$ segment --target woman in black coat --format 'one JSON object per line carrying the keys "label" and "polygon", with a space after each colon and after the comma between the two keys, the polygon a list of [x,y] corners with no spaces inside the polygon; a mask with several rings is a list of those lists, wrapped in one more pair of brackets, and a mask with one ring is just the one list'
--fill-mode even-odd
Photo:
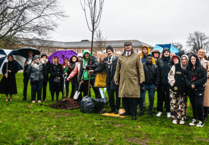
{"label": "woman in black coat", "polygon": [[15,74],[18,72],[18,68],[17,63],[14,62],[14,59],[12,55],[9,55],[8,58],[9,62],[4,64],[2,71],[4,76],[3,77],[0,84],[0,93],[5,94],[6,96],[6,101],[8,101],[8,94],[10,94],[10,101],[12,101],[12,96],[13,94],[17,94],[17,90]]}
{"label": "woman in black coat", "polygon": [[63,80],[62,82],[63,74],[62,66],[63,65],[59,64],[59,58],[56,56],[53,57],[53,62],[54,63],[50,64],[50,69],[49,67],[50,73],[50,77],[49,81],[50,85],[50,89],[52,98],[52,101],[54,101],[54,94],[56,91],[56,98],[58,101],[59,93],[60,92],[64,90],[62,90],[63,86],[62,84]]}
{"label": "woman in black coat", "polygon": [[205,68],[201,65],[197,55],[193,54],[192,54],[188,63],[186,75],[187,76],[186,80],[186,84],[189,90],[189,97],[192,104],[193,114],[193,118],[191,123],[188,124],[192,126],[193,126],[197,123],[197,119],[199,119],[199,124],[198,122],[197,127],[202,127],[204,126],[203,122],[204,118],[203,113],[203,102],[204,96],[205,84],[207,80],[207,73]]}

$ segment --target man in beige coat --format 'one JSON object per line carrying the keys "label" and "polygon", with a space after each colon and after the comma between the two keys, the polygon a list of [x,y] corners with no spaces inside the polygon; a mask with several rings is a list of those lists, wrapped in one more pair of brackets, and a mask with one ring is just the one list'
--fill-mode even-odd
{"label": "man in beige coat", "polygon": [[133,49],[132,42],[125,42],[124,44],[125,50],[121,56],[119,56],[119,59],[116,68],[114,79],[116,85],[119,85],[119,98],[122,98],[123,100],[123,105],[126,112],[123,114],[121,114],[122,116],[131,115],[133,120],[136,120],[137,108],[137,98],[140,98],[140,83],[144,82],[145,78],[144,75],[144,71],[143,66],[141,62],[140,57],[138,54],[133,52]]}

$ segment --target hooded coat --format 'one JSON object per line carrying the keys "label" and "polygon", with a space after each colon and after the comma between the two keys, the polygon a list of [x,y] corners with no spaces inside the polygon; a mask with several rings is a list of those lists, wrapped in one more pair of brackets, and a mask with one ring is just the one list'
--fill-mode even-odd
{"label": "hooded coat", "polygon": [[[146,57],[149,53],[150,55],[150,50],[148,46],[143,46],[142,48],[146,47],[147,49],[147,54],[145,55],[144,56],[143,51],[140,57],[141,61],[143,60],[141,59],[145,59],[145,63],[146,61]],[[152,57],[152,63],[155,64],[156,64],[154,57]],[[143,63],[143,62],[142,61],[142,63]]]}
{"label": "hooded coat", "polygon": [[175,56],[173,57],[177,57],[179,61],[179,63],[178,64],[174,64],[172,60],[172,67],[168,75],[168,81],[170,85],[172,91],[176,92],[176,93],[181,95],[185,95],[186,89],[186,73],[185,68],[184,70],[181,66],[181,60],[179,56]]}
{"label": "hooded coat", "polygon": [[[88,76],[87,78],[89,68],[90,66],[90,60],[91,54],[89,50],[84,50],[83,54],[83,59],[79,62],[81,62],[79,76],[79,81],[80,83],[82,79],[87,80],[88,80]],[[91,69],[93,70],[97,68],[98,66],[98,61],[96,57],[94,56],[92,56],[92,62]],[[91,79],[95,79],[96,75],[97,74],[92,74],[90,75]],[[87,52],[89,55],[89,59],[86,59],[84,56]],[[86,69],[87,70],[84,70],[84,66]],[[83,75],[83,79],[82,77]]]}
{"label": "hooded coat", "polygon": [[170,53],[170,50],[168,49],[164,49],[163,52],[163,54],[161,58],[159,60],[158,58],[157,65],[159,69],[160,75],[160,81],[159,85],[168,85],[168,74],[171,68],[172,64],[170,57],[169,55],[169,57],[165,57],[164,54],[165,51],[169,51]]}
{"label": "hooded coat", "polygon": [[125,98],[123,97],[134,98],[140,98],[140,82],[144,82],[145,80],[144,71],[143,66],[141,62],[141,59],[139,59],[139,56],[136,52],[135,54],[132,50],[132,54],[128,57],[124,55],[126,54],[124,53],[120,56],[119,57],[116,68],[114,79],[115,82],[119,82],[119,98]]}
{"label": "hooded coat", "polygon": [[17,63],[13,62],[15,61],[10,61],[6,63],[5,63],[2,70],[3,74],[7,73],[6,72],[6,68],[8,63],[8,70],[11,70],[11,73],[8,73],[8,77],[6,78],[4,75],[0,83],[0,93],[5,94],[17,94],[17,90],[16,81],[15,75],[18,71],[18,68]]}
{"label": "hooded coat", "polygon": [[[199,60],[197,56],[198,55],[191,55],[195,57],[196,57],[196,62],[195,71],[192,70],[192,66],[193,66],[191,62],[191,56],[189,61],[188,63],[186,75],[187,76],[186,80],[186,84],[188,88],[191,88],[192,85],[196,85],[195,86],[194,90],[196,91],[200,91],[205,90],[205,84],[207,80],[207,72],[205,68],[201,65]],[[193,82],[192,80],[195,73],[196,78]]]}

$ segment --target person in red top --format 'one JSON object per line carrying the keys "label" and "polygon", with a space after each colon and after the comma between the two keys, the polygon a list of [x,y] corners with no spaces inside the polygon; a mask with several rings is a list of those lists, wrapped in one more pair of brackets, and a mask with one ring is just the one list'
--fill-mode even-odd
{"label": "person in red top", "polygon": [[[69,68],[69,60],[70,59],[66,58],[65,57],[64,62],[62,65],[63,73],[64,74],[67,76],[69,75],[68,66]],[[69,80],[67,79],[65,80],[66,90],[66,97],[68,97],[69,91]],[[64,94],[63,93],[63,95],[64,95]],[[64,96],[63,97],[64,99]]]}

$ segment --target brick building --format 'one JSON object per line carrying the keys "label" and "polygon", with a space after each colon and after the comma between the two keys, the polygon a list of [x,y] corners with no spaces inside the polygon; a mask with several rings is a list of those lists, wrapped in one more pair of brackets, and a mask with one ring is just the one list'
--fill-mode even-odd
{"label": "brick building", "polygon": [[[72,50],[76,52],[77,53],[81,53],[86,49],[90,50],[91,46],[91,41],[85,40],[80,41],[76,42],[62,42],[58,41],[40,40],[28,40],[22,39],[21,42],[22,43],[18,45],[21,47],[26,47],[26,46],[38,48],[39,49],[41,53],[45,53],[49,55],[51,55],[53,52],[61,50]],[[104,44],[102,48],[101,47],[101,51],[105,50],[107,46],[109,46],[113,47],[114,51],[115,52],[119,51],[123,52],[124,50],[124,42],[131,41],[133,45],[134,49],[135,52],[140,53],[141,53],[142,46],[147,45],[150,49],[151,52],[154,47],[150,45],[145,43],[138,40],[112,40],[110,41],[104,41]],[[98,43],[94,42],[94,48],[98,49],[97,47]]]}

